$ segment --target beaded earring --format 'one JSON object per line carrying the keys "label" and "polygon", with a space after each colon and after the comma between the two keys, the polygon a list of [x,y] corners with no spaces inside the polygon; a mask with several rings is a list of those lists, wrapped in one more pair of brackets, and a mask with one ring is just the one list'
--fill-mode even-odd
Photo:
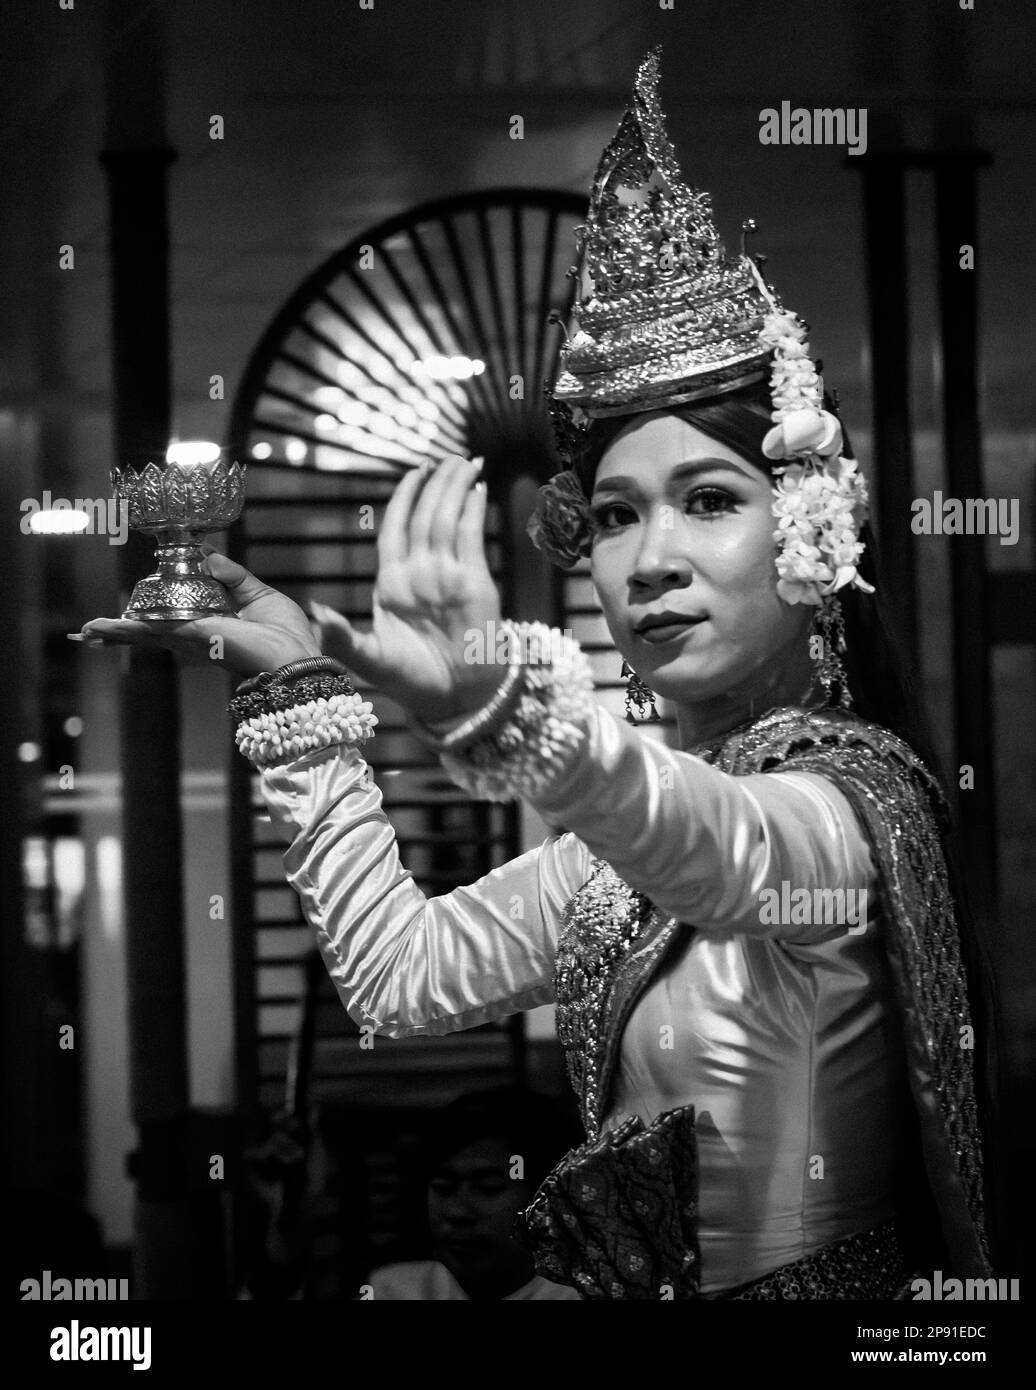
{"label": "beaded earring", "polygon": [[627,680],[625,700],[626,718],[628,722],[656,721],[660,719],[655,702],[655,695],[636,673],[627,661],[623,661],[621,676]]}
{"label": "beaded earring", "polygon": [[829,706],[835,703],[832,696],[833,688],[838,685],[839,697],[837,704],[842,708],[848,709],[852,707],[852,698],[842,657],[846,651],[844,620],[840,602],[837,598],[830,598],[815,610],[810,631],[810,644],[812,650],[815,640],[819,639],[819,650],[814,656],[814,683],[818,683],[824,690],[824,704]]}

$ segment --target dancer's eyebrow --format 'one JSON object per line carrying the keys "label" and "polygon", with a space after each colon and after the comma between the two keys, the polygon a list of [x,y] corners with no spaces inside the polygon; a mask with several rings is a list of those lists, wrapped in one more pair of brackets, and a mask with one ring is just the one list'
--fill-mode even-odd
{"label": "dancer's eyebrow", "polygon": [[[719,469],[731,471],[745,478],[749,476],[745,469],[728,459],[722,458],[708,458],[688,461],[675,466],[670,476],[671,480],[683,479]],[[628,475],[611,475],[600,480],[595,484],[594,493],[609,490],[639,492],[640,485],[637,479]]]}

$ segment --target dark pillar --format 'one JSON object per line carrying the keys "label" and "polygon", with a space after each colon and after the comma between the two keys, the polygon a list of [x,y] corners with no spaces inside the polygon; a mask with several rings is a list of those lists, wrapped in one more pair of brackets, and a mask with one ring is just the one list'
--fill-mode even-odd
{"label": "dark pillar", "polygon": [[[131,1105],[141,1142],[132,1167],[138,1186],[134,1286],[139,1297],[177,1297],[179,1281],[169,1237],[183,1219],[177,1210],[184,1185],[175,1159],[181,1148],[179,1132],[189,1105],[187,1062],[180,800],[179,707],[175,663],[169,653],[133,648],[124,667],[120,689],[124,885],[129,1001]],[[115,459],[121,464],[164,460],[171,425],[166,198],[166,170],[174,155],[166,148],[106,151],[102,156],[109,182]],[[153,543],[135,533],[120,554],[120,604],[137,578],[152,569]]]}
{"label": "dark pillar", "polygon": [[[199,1298],[214,1291],[220,1276],[219,1185],[208,1181],[189,1111],[180,791],[179,703],[176,664],[169,653],[130,648],[123,669],[120,698],[124,892],[128,974],[131,1107],[140,1140],[129,1166],[136,1183],[133,1296],[143,1299]],[[171,430],[171,390],[167,189],[168,169],[176,155],[164,142],[164,41],[161,12],[150,10],[127,21],[125,9],[112,2],[108,8],[104,58],[107,82],[107,146],[101,156],[108,177],[114,409],[114,461],[139,467],[152,460],[163,464]],[[124,601],[136,580],[153,569],[154,541],[133,533],[120,554],[120,598]]]}
{"label": "dark pillar", "polygon": [[908,662],[917,663],[918,641],[916,589],[916,549],[910,525],[915,486],[910,404],[911,363],[910,358],[907,245],[904,184],[905,160],[896,152],[881,152],[851,162],[862,166],[864,182],[864,214],[867,255],[867,285],[873,390],[873,455],[876,475],[875,512],[884,582],[888,593],[907,596],[905,603],[886,606],[886,617],[894,626],[900,648]]}
{"label": "dark pillar", "polygon": [[[943,416],[947,495],[960,499],[984,497],[978,397],[978,272],[976,170],[987,158],[965,151],[935,161],[939,301],[943,364]],[[954,652],[955,741],[958,763],[975,767],[974,787],[958,798],[960,828],[971,901],[979,917],[996,919],[996,807],[990,663],[992,638],[987,589],[985,537],[978,535],[952,536],[950,573]],[[961,269],[961,247],[974,247],[975,269]]]}
{"label": "dark pillar", "polygon": [[[45,991],[39,951],[31,949],[26,938],[22,853],[23,839],[30,821],[25,790],[26,770],[18,758],[17,745],[27,726],[22,714],[26,696],[19,680],[13,676],[0,681],[0,813],[5,831],[0,838],[0,900],[3,904],[3,922],[0,934],[0,1041],[3,1047],[0,1092],[6,1136],[0,1159],[4,1193],[46,1182],[40,1175],[35,1137],[40,1127],[41,1107],[35,1084],[43,1072],[36,1040],[41,1031],[37,1012]],[[0,506],[5,522],[0,534],[7,558],[0,590],[0,618],[13,671],[24,670],[31,655],[27,617],[30,606],[31,566],[27,552],[28,541],[19,531],[20,502],[34,493],[26,459],[32,456],[32,442],[24,436],[12,411],[0,412],[0,447],[8,464],[0,473]],[[56,1032],[47,1040],[56,1051]]]}

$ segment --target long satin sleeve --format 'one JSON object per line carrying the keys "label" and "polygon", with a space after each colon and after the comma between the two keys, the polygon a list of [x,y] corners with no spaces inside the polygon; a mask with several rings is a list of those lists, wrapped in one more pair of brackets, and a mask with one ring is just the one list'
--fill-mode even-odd
{"label": "long satin sleeve", "polygon": [[386,1036],[434,1035],[467,1028],[552,1001],[555,946],[562,910],[589,873],[589,853],[573,834],[557,835],[470,885],[427,899],[400,861],[395,836],[366,763],[354,747],[342,746],[304,755],[290,762],[261,769],[261,789],[272,819],[288,846],[283,858],[288,880],[298,895],[338,994],[354,1021]]}
{"label": "long satin sleeve", "polygon": [[[565,740],[553,760],[549,777],[539,777],[528,797],[549,825],[565,826],[630,885],[679,920],[703,929],[807,943],[832,933],[831,925],[772,922],[763,910],[764,894],[823,889],[866,891],[875,879],[868,841],[847,799],[828,779],[813,773],[774,773],[732,777],[693,755],[666,747],[617,720],[591,698],[582,703],[577,719],[566,716]],[[448,770],[472,792],[477,792],[481,773],[474,766],[466,777],[460,759],[445,760]]]}

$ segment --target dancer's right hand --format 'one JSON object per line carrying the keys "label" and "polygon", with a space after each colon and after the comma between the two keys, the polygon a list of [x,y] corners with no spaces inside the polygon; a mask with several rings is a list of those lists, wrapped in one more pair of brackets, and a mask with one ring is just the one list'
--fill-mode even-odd
{"label": "dancer's right hand", "polygon": [[94,619],[83,625],[81,636],[92,645],[102,641],[104,646],[131,645],[168,648],[189,665],[218,664],[243,675],[252,675],[320,654],[320,646],[311,621],[300,606],[212,547],[207,547],[203,568],[227,588],[234,614],[181,621],[148,621],[137,619]]}
{"label": "dancer's right hand", "polygon": [[472,634],[488,634],[490,624],[500,620],[500,598],[489,571],[484,548],[485,490],[477,485],[479,467],[458,456],[409,472],[400,482],[387,507],[378,539],[378,570],[370,631],[361,630],[330,608],[312,605],[320,636],[300,606],[222,554],[208,548],[204,567],[227,587],[235,615],[176,622],[100,618],[83,625],[82,638],[102,639],[105,645],[129,644],[166,647],[194,665],[214,660],[248,676],[323,653],[337,657],[351,671],[427,722],[450,721],[474,712],[489,701],[503,678],[502,668],[485,659],[471,660],[471,650],[489,651],[490,642],[472,643]]}

